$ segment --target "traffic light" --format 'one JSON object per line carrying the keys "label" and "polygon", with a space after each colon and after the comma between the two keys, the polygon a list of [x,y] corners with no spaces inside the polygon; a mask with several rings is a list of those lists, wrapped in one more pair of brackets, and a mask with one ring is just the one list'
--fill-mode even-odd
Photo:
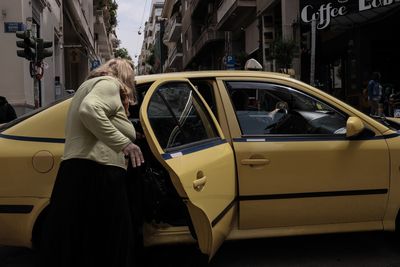
{"label": "traffic light", "polygon": [[51,41],[44,41],[44,40],[40,38],[38,39],[37,40],[37,56],[36,60],[39,62],[43,60],[44,58],[49,57],[53,55],[53,51],[46,48],[51,48],[53,44],[52,43]]}
{"label": "traffic light", "polygon": [[16,37],[23,40],[19,41],[16,41],[16,43],[17,47],[22,48],[24,49],[22,50],[17,50],[17,56],[22,57],[28,60],[35,60],[36,56],[36,39],[33,37],[31,37],[31,32],[29,31],[17,31],[16,33]]}

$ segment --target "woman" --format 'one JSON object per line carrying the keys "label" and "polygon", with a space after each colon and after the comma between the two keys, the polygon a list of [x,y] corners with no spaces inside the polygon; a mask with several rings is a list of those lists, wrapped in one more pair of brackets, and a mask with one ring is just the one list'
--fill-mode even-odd
{"label": "woman", "polygon": [[127,163],[129,157],[133,167],[140,166],[144,161],[140,148],[133,143],[136,137],[135,130],[127,117],[129,103],[135,100],[134,79],[134,73],[133,66],[127,61],[123,59],[112,59],[92,72],[87,79],[78,89],[72,100],[66,122],[66,140],[64,152],[50,201],[50,209],[48,219],[48,230],[45,238],[43,260],[46,266],[113,266],[117,267],[128,266],[132,264],[132,254],[133,240],[131,220],[125,184]]}

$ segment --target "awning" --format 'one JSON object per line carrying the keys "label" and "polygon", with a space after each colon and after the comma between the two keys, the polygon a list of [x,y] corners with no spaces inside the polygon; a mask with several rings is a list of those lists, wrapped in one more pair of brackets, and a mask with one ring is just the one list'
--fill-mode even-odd
{"label": "awning", "polygon": [[331,30],[345,30],[352,27],[357,26],[363,25],[376,22],[376,20],[380,20],[385,18],[391,15],[399,10],[400,6],[400,1],[389,6],[384,6],[351,14],[334,18],[331,23]]}

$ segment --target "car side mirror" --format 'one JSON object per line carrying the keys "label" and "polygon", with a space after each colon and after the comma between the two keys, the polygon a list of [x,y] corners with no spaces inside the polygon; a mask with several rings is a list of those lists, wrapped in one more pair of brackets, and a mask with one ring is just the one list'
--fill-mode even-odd
{"label": "car side mirror", "polygon": [[346,124],[346,135],[348,138],[357,136],[358,135],[363,132],[363,131],[365,128],[365,126],[361,119],[357,117],[349,117]]}

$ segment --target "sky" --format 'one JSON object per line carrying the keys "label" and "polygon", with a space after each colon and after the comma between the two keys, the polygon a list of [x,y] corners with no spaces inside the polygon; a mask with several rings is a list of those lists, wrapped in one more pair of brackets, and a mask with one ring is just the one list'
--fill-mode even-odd
{"label": "sky", "polygon": [[[139,56],[143,40],[143,36],[144,24],[148,20],[150,13],[151,0],[116,0],[118,5],[117,16],[118,26],[117,24],[116,30],[117,38],[121,41],[120,48],[126,48],[136,65],[138,58],[135,58],[135,54]],[[141,31],[141,35],[137,34],[140,29]]]}

